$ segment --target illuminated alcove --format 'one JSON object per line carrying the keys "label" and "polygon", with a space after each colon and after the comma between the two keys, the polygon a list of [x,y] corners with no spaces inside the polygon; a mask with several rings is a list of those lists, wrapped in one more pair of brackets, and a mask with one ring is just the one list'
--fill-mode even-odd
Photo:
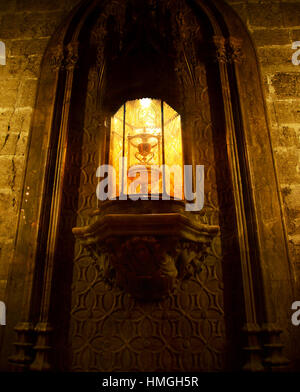
{"label": "illuminated alcove", "polygon": [[[183,160],[181,126],[181,116],[165,102],[156,99],[144,98],[138,100],[127,101],[111,119],[109,163],[114,167],[116,174],[116,196],[128,194],[137,194],[141,196],[154,198],[163,195],[182,200],[183,188]],[[126,162],[123,161],[122,157],[126,158]],[[139,183],[136,187],[135,181]]]}

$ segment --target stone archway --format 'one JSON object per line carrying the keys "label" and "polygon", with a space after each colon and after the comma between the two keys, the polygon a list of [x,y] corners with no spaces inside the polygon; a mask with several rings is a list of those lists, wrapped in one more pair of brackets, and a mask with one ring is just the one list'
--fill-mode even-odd
{"label": "stone archway", "polygon": [[[81,196],[77,194],[73,200],[64,199],[64,187],[67,180],[74,189],[80,185],[76,179],[68,178],[70,165],[79,160],[78,167],[82,166],[82,157],[68,155],[73,144],[93,145],[94,149],[87,152],[87,159],[97,161],[97,138],[86,129],[83,134],[71,134],[70,125],[82,124],[83,118],[71,108],[75,100],[77,107],[80,103],[80,98],[76,91],[83,91],[95,113],[103,102],[103,111],[89,117],[92,127],[101,122],[119,96],[126,99],[143,93],[159,94],[163,91],[167,98],[179,97],[167,81],[163,90],[155,92],[140,84],[134,92],[122,86],[107,93],[105,74],[106,68],[105,56],[115,56],[106,51],[117,43],[113,40],[105,48],[105,31],[110,25],[101,24],[101,14],[108,20],[110,16],[121,12],[119,2],[95,1],[83,1],[74,11],[67,22],[54,36],[44,57],[30,143],[24,187],[31,187],[31,201],[21,206],[32,225],[19,223],[17,246],[11,281],[26,277],[25,283],[16,295],[13,283],[10,287],[9,305],[18,308],[17,303],[23,303],[22,312],[9,320],[8,345],[12,344],[15,325],[18,336],[17,352],[10,360],[17,366],[26,367],[33,363],[32,368],[41,370],[50,368],[48,355],[50,346],[49,340],[57,311],[61,316],[71,305],[70,293],[62,288],[71,286],[71,275],[67,274],[67,282],[55,280],[71,267],[71,263],[65,265],[61,262],[64,258],[59,246],[65,227],[74,223],[74,214],[70,213],[70,223],[64,226],[59,218],[63,212],[67,218],[68,204],[77,203]],[[190,13],[201,21],[202,45],[196,49],[188,46],[189,38],[198,32],[196,24],[189,26],[180,11],[177,20],[182,36],[188,38],[185,42],[179,42],[180,50],[186,51],[186,60],[175,65],[180,79],[194,91],[200,91],[195,86],[201,86],[203,74],[206,78],[201,92],[219,87],[219,94],[208,96],[207,100],[213,119],[222,113],[223,127],[216,121],[211,154],[218,154],[217,141],[223,145],[222,152],[226,152],[227,178],[231,180],[231,189],[234,220],[234,228],[238,242],[238,260],[242,283],[244,328],[247,339],[245,367],[250,370],[262,370],[264,366],[280,366],[285,364],[284,358],[276,355],[281,353],[280,339],[281,327],[287,328],[287,314],[276,316],[277,298],[273,296],[281,287],[290,294],[290,272],[281,214],[278,190],[259,72],[255,52],[245,28],[230,8],[221,2],[199,0],[191,2]],[[90,37],[90,26],[95,26],[92,42],[95,48],[94,68],[89,69],[83,57],[85,51],[83,43]],[[88,207],[92,208],[87,192],[93,193],[94,181],[87,181],[85,192]],[[205,66],[205,74],[198,66],[203,59],[209,57],[210,67]],[[59,347],[65,353],[64,342],[67,335],[61,334]],[[57,307],[61,300],[56,284],[64,298],[64,304],[58,312]],[[155,2],[145,2],[155,15]],[[187,134],[192,134],[191,121],[186,121]],[[182,100],[175,100],[174,106],[182,109]],[[197,108],[189,103],[190,117]],[[86,70],[81,78],[76,64],[81,64],[81,71]],[[285,297],[287,313],[289,308],[289,294]],[[158,43],[153,36],[151,40],[154,50]],[[112,61],[110,65],[118,71],[118,63]],[[112,32],[110,38],[117,40],[118,36]],[[63,325],[67,328],[69,321],[68,316]],[[30,349],[37,346],[33,357]],[[157,53],[164,49],[157,47]],[[73,245],[70,240],[67,249]],[[201,127],[207,119],[202,119]],[[226,360],[221,368],[226,368]],[[215,84],[215,75],[219,84]]]}

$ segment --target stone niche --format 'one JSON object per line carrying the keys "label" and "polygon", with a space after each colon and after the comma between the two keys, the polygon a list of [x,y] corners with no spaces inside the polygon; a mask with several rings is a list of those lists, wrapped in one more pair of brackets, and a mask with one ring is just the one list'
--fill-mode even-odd
{"label": "stone niche", "polygon": [[[4,353],[15,352],[9,360],[16,368],[36,370],[63,369],[69,371],[137,371],[163,369],[170,371],[213,371],[231,368],[256,371],[277,369],[286,365],[280,333],[290,328],[290,321],[282,309],[290,310],[291,283],[277,182],[256,53],[245,27],[230,7],[221,1],[199,0],[94,1],[82,1],[51,39],[42,64],[24,180],[24,189],[30,189],[30,199],[24,193],[20,207],[25,213],[19,221],[14,261],[8,287],[7,307],[18,311],[9,313]],[[97,166],[109,163],[111,120],[125,102],[149,98],[164,101],[182,117],[182,162],[186,165],[205,165],[205,204],[202,213],[187,213],[184,205],[173,200],[127,202],[120,200],[96,203]],[[138,320],[123,316],[124,305],[139,309]],[[144,349],[148,338],[160,342],[156,353]],[[140,160],[151,150],[147,141],[139,147]],[[143,338],[143,345],[135,346],[133,338]],[[189,350],[180,342],[189,339]],[[18,297],[23,306],[16,307]],[[109,297],[110,311],[105,307]],[[153,309],[160,310],[154,317]],[[245,342],[239,337],[244,332]],[[245,361],[241,361],[243,349]]]}

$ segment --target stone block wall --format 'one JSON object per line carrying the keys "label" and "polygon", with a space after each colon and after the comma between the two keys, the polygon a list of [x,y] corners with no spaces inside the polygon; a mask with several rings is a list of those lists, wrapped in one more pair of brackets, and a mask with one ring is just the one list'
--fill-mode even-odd
{"label": "stone block wall", "polygon": [[[25,164],[26,149],[36,95],[42,57],[51,35],[79,0],[0,0],[0,40],[5,42],[7,50],[7,66],[0,66],[0,300],[4,298],[9,266],[12,259]],[[300,0],[289,1],[227,0],[244,22],[250,33],[256,46],[261,68],[262,77],[271,131],[271,138],[281,191],[291,258],[295,274],[300,278],[300,104],[300,66],[293,65],[291,59],[295,50],[291,49],[292,42],[300,40]]]}
{"label": "stone block wall", "polygon": [[51,36],[62,21],[76,4],[79,0],[0,0],[0,40],[4,42],[6,46],[7,57],[6,66],[0,66],[0,300],[5,297],[5,290],[9,267],[12,258],[18,218],[19,204],[22,192],[22,187],[25,165],[26,149],[39,78],[41,61],[47,45]]}
{"label": "stone block wall", "polygon": [[255,44],[260,64],[271,134],[271,140],[273,147],[275,163],[277,170],[281,193],[293,273],[298,281],[296,287],[299,293],[300,277],[300,65],[296,66],[292,62],[292,57],[296,50],[292,48],[292,43],[300,40],[300,1],[271,0],[267,1],[253,0],[246,1],[228,0],[227,2],[232,6],[244,22]]}

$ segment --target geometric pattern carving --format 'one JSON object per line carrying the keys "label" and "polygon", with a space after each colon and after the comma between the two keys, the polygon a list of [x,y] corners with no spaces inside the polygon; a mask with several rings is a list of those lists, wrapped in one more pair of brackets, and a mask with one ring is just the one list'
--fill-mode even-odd
{"label": "geometric pattern carving", "polygon": [[223,313],[223,288],[220,282],[221,263],[213,263],[208,260],[203,266],[199,275],[182,283],[171,296],[157,303],[140,303],[128,294],[106,284],[103,279],[98,277],[98,270],[88,257],[84,257],[76,263],[75,284],[76,302],[72,312],[72,326],[73,362],[72,369],[76,371],[177,371],[222,370],[224,366],[225,340],[224,341],[225,327]]}

